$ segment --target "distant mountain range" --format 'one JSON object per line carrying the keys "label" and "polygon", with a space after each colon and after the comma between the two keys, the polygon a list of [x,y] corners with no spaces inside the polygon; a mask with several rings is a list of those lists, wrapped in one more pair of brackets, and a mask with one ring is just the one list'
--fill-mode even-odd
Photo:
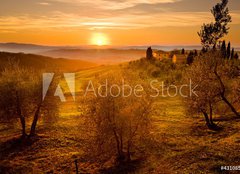
{"label": "distant mountain range", "polygon": [[[136,49],[145,50],[150,46],[154,49],[156,49],[166,51],[170,51],[176,49],[180,49],[184,48],[186,50],[192,50],[196,49],[199,50],[203,47],[200,45],[171,45],[167,46],[161,45],[152,45],[146,46],[148,45],[130,46],[105,46],[101,47],[92,45],[88,46],[49,46],[32,44],[18,43],[0,43],[0,51],[16,52],[33,53],[41,52],[46,51],[64,49],[118,49],[122,50],[131,49]],[[239,47],[235,47],[235,51],[236,50],[240,51],[240,45]]]}
{"label": "distant mountain range", "polygon": [[0,43],[0,51],[11,52],[17,53],[21,52],[28,53],[36,53],[46,51],[58,49],[62,48],[62,49],[66,48],[70,48],[72,47],[68,47],[60,46],[62,47],[56,46],[47,46],[31,44],[17,43]]}
{"label": "distant mountain range", "polygon": [[[30,44],[20,43],[16,43],[12,42],[14,43],[0,43],[0,51],[4,51],[21,52],[29,53],[36,52],[46,51],[50,50],[63,49],[106,49],[144,49],[144,50],[148,48],[147,47],[151,46],[154,50],[155,49],[166,51],[170,51],[176,49],[181,49],[183,48],[187,50],[191,50],[195,49],[199,50],[203,47],[200,45],[171,45],[167,46],[163,45],[151,45],[123,46],[103,46],[101,47],[93,45],[79,46],[50,46],[42,45]],[[236,50],[240,51],[240,46],[234,48]]]}
{"label": "distant mountain range", "polygon": [[[138,59],[145,56],[145,50],[150,46],[118,46],[120,47],[114,46],[113,47],[107,46],[101,46],[103,47],[95,46],[47,46],[31,44],[13,43],[0,43],[0,51],[16,53],[28,53],[35,54],[57,58],[77,59],[100,64],[113,64],[118,63],[125,62]],[[156,50],[170,51],[176,49],[180,49],[184,48],[186,50],[201,50],[202,47],[199,45],[189,45],[185,46],[183,45],[167,46],[155,45],[151,45],[152,48]],[[240,47],[235,49],[236,51],[240,51]]]}

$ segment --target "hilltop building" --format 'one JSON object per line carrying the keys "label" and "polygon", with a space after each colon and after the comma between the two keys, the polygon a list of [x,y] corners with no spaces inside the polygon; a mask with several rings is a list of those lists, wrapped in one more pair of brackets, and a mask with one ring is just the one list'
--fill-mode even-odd
{"label": "hilltop building", "polygon": [[177,63],[186,63],[187,61],[187,56],[184,54],[174,54],[172,57],[172,62],[176,64]]}
{"label": "hilltop building", "polygon": [[156,59],[161,60],[166,59],[170,59],[171,57],[169,52],[167,52],[160,50],[158,50],[154,52],[153,55]]}
{"label": "hilltop building", "polygon": [[158,60],[170,59],[173,63],[186,63],[187,61],[187,54],[186,52],[183,54],[180,53],[182,52],[175,50],[171,52],[167,52],[160,50],[158,50],[153,52],[153,57]]}

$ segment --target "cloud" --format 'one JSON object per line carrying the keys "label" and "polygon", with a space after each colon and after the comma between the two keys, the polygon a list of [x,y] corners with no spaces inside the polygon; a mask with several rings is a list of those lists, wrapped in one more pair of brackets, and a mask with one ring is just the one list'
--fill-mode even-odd
{"label": "cloud", "polygon": [[[95,17],[84,16],[73,13],[64,13],[59,11],[55,11],[48,15],[36,16],[32,15],[10,16],[0,16],[0,22],[1,30],[5,32],[12,31],[31,29],[42,29],[40,30],[58,29],[63,30],[64,28],[68,28],[68,30],[81,29],[89,30],[102,29],[134,29],[154,27],[172,27],[195,26],[199,26],[203,23],[207,23],[212,21],[213,19],[212,15],[208,12],[175,12],[167,11],[163,13],[162,12],[151,14],[146,14],[142,15],[125,13],[126,14],[120,13],[122,14],[108,16],[103,18]],[[231,13],[233,20],[232,24],[239,24],[240,18],[240,11],[236,11]]]}
{"label": "cloud", "polygon": [[108,9],[115,10],[128,8],[133,7],[139,4],[158,4],[173,3],[178,2],[183,0],[96,0],[92,1],[86,0],[70,0],[72,1],[66,0],[48,0],[54,2],[58,2],[70,4],[81,5],[85,4],[86,5],[92,6],[96,6],[99,8],[104,9]]}
{"label": "cloud", "polygon": [[46,2],[40,2],[37,4],[45,6],[52,5],[50,3]]}

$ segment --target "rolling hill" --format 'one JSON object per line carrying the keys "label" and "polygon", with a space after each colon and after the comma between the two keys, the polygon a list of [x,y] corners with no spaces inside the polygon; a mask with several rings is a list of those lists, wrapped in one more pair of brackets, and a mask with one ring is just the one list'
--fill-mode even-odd
{"label": "rolling hill", "polygon": [[13,61],[19,62],[19,65],[25,67],[31,67],[37,69],[55,70],[64,71],[74,71],[86,69],[97,66],[99,65],[93,63],[79,60],[75,60],[59,58],[54,58],[38,55],[33,54],[15,53],[4,52],[0,52],[0,69],[3,69],[8,64],[10,60]]}

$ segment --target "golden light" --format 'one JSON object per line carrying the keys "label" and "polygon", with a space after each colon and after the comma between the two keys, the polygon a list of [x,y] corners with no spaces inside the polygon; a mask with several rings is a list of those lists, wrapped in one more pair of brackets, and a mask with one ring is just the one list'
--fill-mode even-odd
{"label": "golden light", "polygon": [[105,45],[109,45],[109,40],[105,34],[101,33],[93,33],[91,39],[91,44],[94,45],[102,46]]}

